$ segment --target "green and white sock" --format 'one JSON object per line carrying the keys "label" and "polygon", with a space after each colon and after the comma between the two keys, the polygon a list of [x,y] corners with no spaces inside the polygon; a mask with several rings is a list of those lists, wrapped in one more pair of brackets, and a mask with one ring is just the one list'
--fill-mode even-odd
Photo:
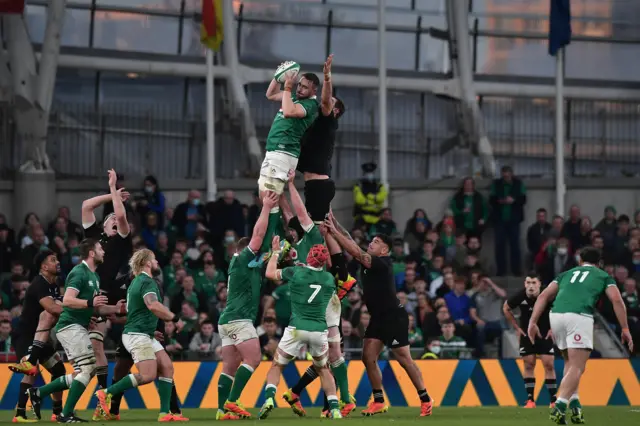
{"label": "green and white sock", "polygon": [[114,395],[118,395],[124,393],[126,390],[134,388],[138,386],[138,382],[133,374],[129,374],[117,382],[108,387],[105,391],[106,393]]}
{"label": "green and white sock", "polygon": [[343,358],[341,356],[338,360],[331,364],[331,369],[335,378],[337,382],[338,388],[340,391],[340,398],[342,402],[346,404],[350,403],[348,376],[347,367]]}
{"label": "green and white sock", "polygon": [[232,402],[236,402],[239,398],[243,391],[246,385],[250,379],[254,371],[252,367],[246,364],[242,364],[237,370],[229,396],[228,401]]}
{"label": "green and white sock", "polygon": [[73,375],[69,374],[69,375],[62,376],[39,388],[39,392],[40,398],[54,393],[63,391],[70,388],[73,381]]}
{"label": "green and white sock", "polygon": [[171,396],[173,388],[173,382],[172,378],[163,377],[159,377],[158,382],[158,391],[160,399],[160,405],[161,403],[160,411],[162,414],[166,414],[170,412],[170,408]]}
{"label": "green and white sock", "polygon": [[218,382],[218,409],[223,410],[224,405],[228,398],[235,378],[224,373],[221,373]]}
{"label": "green and white sock", "polygon": [[276,390],[277,390],[276,386],[271,384],[267,384],[265,390],[265,398],[267,399],[271,398],[275,399],[276,394]]}
{"label": "green and white sock", "polygon": [[336,395],[331,395],[326,397],[329,403],[329,406],[330,410],[339,409],[339,404],[338,399]]}
{"label": "green and white sock", "polygon": [[63,409],[62,414],[65,417],[72,415],[75,409],[75,406],[81,397],[85,390],[87,385],[78,379],[78,376],[75,377],[69,389],[66,402]]}
{"label": "green and white sock", "polygon": [[561,413],[566,413],[568,402],[566,399],[562,398],[558,398],[555,406]]}
{"label": "green and white sock", "polygon": [[578,394],[576,393],[570,397],[569,404],[569,408],[572,409],[581,409],[582,407],[581,403],[580,403]]}

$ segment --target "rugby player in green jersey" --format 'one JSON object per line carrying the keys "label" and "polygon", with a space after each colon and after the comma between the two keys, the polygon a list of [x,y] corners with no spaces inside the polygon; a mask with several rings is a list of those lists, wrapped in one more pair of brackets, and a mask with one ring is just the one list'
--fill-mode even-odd
{"label": "rugby player in green jersey", "polygon": [[575,424],[585,423],[578,395],[578,387],[587,362],[593,349],[593,331],[594,325],[593,314],[597,303],[603,291],[611,301],[615,314],[622,328],[621,340],[633,351],[633,342],[629,331],[625,306],[615,280],[597,266],[601,261],[601,251],[592,247],[584,247],[580,253],[579,266],[562,273],[539,295],[534,307],[528,327],[528,336],[532,343],[538,338],[542,337],[537,324],[548,303],[555,298],[552,305],[550,316],[550,324],[555,342],[565,361],[564,375],[558,390],[556,404],[549,416],[556,424],[567,424],[566,419],[567,406],[571,411],[571,421]]}
{"label": "rugby player in green jersey", "polygon": [[292,313],[290,325],[286,329],[275,354],[272,366],[267,375],[265,391],[267,397],[259,413],[259,419],[265,419],[275,406],[275,394],[284,367],[299,354],[301,349],[306,346],[313,359],[313,363],[321,380],[322,387],[330,403],[330,417],[336,419],[342,418],[339,408],[334,381],[327,367],[328,355],[328,336],[326,316],[327,307],[335,293],[335,278],[324,269],[330,253],[323,244],[313,245],[308,251],[305,265],[289,267],[279,270],[277,266],[280,250],[279,237],[275,236],[272,243],[273,256],[270,258],[265,275],[268,279],[288,283],[290,288]]}
{"label": "rugby player in green jersey", "polygon": [[251,239],[243,238],[239,240],[236,251],[230,263],[228,283],[227,304],[219,320],[219,332],[222,342],[223,369],[218,380],[218,410],[216,416],[216,420],[233,420],[250,417],[250,413],[244,409],[238,400],[242,392],[261,360],[261,350],[257,332],[253,324],[257,316],[261,298],[262,275],[263,267],[250,267],[249,265],[259,251],[266,232],[271,210],[278,204],[279,196],[274,192],[266,191],[261,212],[254,227]]}
{"label": "rugby player in green jersey", "polygon": [[75,406],[92,378],[96,372],[96,359],[89,335],[88,328],[94,315],[110,315],[121,311],[124,301],[118,301],[116,305],[107,305],[108,297],[100,295],[100,283],[96,270],[98,265],[102,263],[104,256],[104,252],[99,241],[92,239],[85,239],[80,245],[80,254],[82,262],[73,268],[66,279],[63,301],[63,308],[56,326],[56,334],[69,360],[74,365],[74,373],[59,378],[40,388],[31,388],[27,391],[35,414],[40,420],[41,397],[70,388],[62,413],[57,419],[58,423],[67,423],[86,422],[74,415]]}
{"label": "rugby player in green jersey", "polygon": [[131,355],[138,370],[138,374],[130,374],[105,389],[100,389],[95,393],[104,416],[110,416],[111,396],[123,393],[129,389],[152,383],[158,376],[158,391],[160,398],[160,412],[158,422],[171,422],[176,420],[170,410],[170,402],[173,386],[173,365],[170,358],[160,343],[154,338],[154,334],[157,329],[158,319],[175,322],[178,333],[184,327],[180,318],[164,306],[158,285],[152,277],[154,271],[159,271],[159,265],[152,250],[142,249],[135,252],[128,263],[134,278],[127,290],[127,300],[126,305],[127,317],[122,336],[122,342],[125,348]]}
{"label": "rugby player in green jersey", "polygon": [[317,76],[311,72],[302,75],[294,95],[292,92],[297,76],[287,78],[284,84],[284,90],[281,91],[279,82],[272,80],[265,96],[270,100],[281,103],[281,108],[274,118],[271,128],[267,137],[265,158],[261,166],[260,175],[258,182],[260,191],[272,190],[279,195],[283,193],[289,170],[296,169],[301,149],[301,138],[317,116],[319,107],[315,97],[320,82]]}

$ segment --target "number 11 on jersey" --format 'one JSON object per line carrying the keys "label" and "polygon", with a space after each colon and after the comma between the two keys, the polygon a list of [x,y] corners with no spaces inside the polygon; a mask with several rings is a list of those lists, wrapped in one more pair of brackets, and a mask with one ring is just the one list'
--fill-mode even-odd
{"label": "number 11 on jersey", "polygon": [[574,271],[571,278],[570,283],[575,283],[578,278],[580,275],[580,279],[577,281],[580,283],[584,282],[587,276],[589,275],[590,271]]}

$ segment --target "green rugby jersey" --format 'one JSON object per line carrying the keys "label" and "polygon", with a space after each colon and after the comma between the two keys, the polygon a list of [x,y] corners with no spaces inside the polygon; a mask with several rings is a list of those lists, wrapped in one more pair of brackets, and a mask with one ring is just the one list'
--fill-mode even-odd
{"label": "green rugby jersey", "polygon": [[327,330],[326,318],[326,309],[336,289],[335,278],[328,272],[308,266],[296,266],[286,268],[282,270],[282,277],[284,282],[289,284],[291,296],[291,307],[292,311],[291,320],[289,325],[298,329],[306,331],[323,331]]}
{"label": "green rugby jersey", "polygon": [[249,268],[249,263],[254,259],[255,254],[248,246],[239,253],[233,256],[229,267],[228,276],[228,283],[227,304],[219,320],[219,324],[227,324],[231,322],[242,320],[248,320],[253,323],[256,319],[260,302],[262,278],[262,268],[257,267],[253,268]]}
{"label": "green rugby jersey", "polygon": [[585,265],[576,267],[560,274],[554,281],[558,284],[559,289],[551,310],[552,313],[574,313],[583,315],[592,316],[594,311],[595,306],[603,292],[610,286],[616,286],[615,280],[604,271],[594,265]]}
{"label": "green rugby jersey", "polygon": [[[83,261],[74,267],[66,278],[65,285],[65,289],[72,288],[78,290],[77,298],[84,300],[91,300],[99,294],[100,284],[98,274],[90,269],[86,262]],[[86,328],[90,325],[91,318],[94,314],[94,307],[77,309],[67,307],[63,307],[62,312],[56,325],[56,332],[76,324]]]}
{"label": "green rugby jersey", "polygon": [[277,113],[273,121],[267,138],[266,147],[266,151],[278,151],[286,153],[296,158],[299,157],[301,148],[300,145],[302,136],[318,115],[319,108],[315,96],[305,99],[297,100],[295,93],[291,94],[294,104],[300,104],[305,110],[305,116],[301,118],[285,118],[281,108]]}
{"label": "green rugby jersey", "polygon": [[155,280],[144,272],[134,278],[127,290],[127,319],[124,327],[123,334],[144,334],[153,337],[158,325],[158,317],[147,308],[144,298],[147,294],[155,294],[159,302],[163,300],[158,286]]}

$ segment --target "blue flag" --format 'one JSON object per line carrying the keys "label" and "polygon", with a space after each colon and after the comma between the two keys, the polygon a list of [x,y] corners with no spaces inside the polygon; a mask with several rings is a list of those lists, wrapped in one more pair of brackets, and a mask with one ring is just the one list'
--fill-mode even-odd
{"label": "blue flag", "polygon": [[558,50],[569,44],[571,40],[571,19],[570,0],[550,0],[549,34],[549,54],[555,56]]}

